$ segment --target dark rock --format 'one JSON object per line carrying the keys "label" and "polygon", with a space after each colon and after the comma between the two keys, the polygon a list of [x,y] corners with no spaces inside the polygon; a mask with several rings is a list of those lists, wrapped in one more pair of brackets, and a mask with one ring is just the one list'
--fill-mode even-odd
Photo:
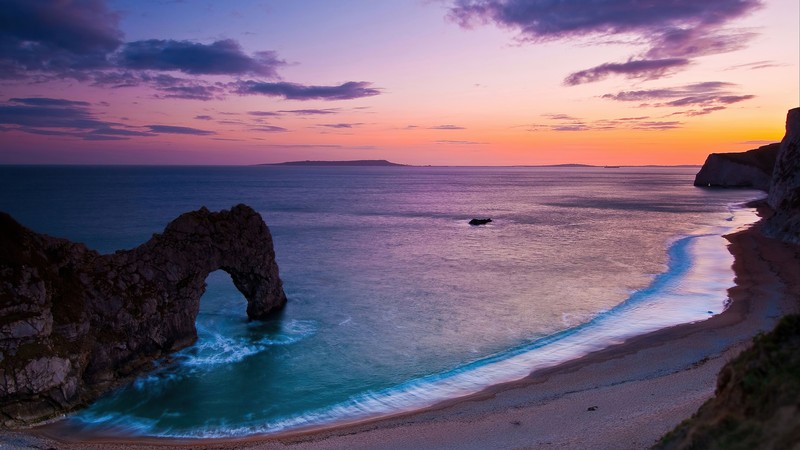
{"label": "dark rock", "polygon": [[472,226],[480,225],[484,225],[493,221],[492,220],[491,218],[487,218],[483,219],[474,218],[469,221],[469,225],[474,225]]}
{"label": "dark rock", "polygon": [[795,244],[800,244],[800,108],[794,108],[787,113],[786,133],[781,143],[775,166],[772,175],[772,181],[767,202],[776,213],[766,221],[764,229],[766,234]]}
{"label": "dark rock", "polygon": [[192,344],[197,338],[195,322],[207,275],[218,268],[226,271],[247,300],[247,314],[250,319],[262,319],[285,306],[286,300],[275,259],[271,235],[260,215],[248,206],[238,205],[228,211],[210,212],[205,208],[181,215],[147,242],[131,250],[101,255],[81,244],[36,233],[22,226],[7,214],[0,212],[0,422],[5,427],[21,426],[37,422],[79,407],[151,367],[154,360]]}
{"label": "dark rock", "polygon": [[736,153],[713,153],[709,155],[701,169],[695,177],[694,185],[701,187],[748,187],[768,191],[770,187],[771,175],[773,171],[780,146],[779,142],[744,152]]}

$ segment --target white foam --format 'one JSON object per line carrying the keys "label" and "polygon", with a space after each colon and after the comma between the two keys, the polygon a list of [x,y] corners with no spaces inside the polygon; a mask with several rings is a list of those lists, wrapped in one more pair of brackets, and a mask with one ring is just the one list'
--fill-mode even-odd
{"label": "white foam", "polygon": [[[628,300],[613,308],[599,313],[588,322],[532,342],[461,366],[446,372],[428,375],[387,389],[365,392],[338,404],[312,411],[271,421],[232,425],[222,422],[189,431],[157,430],[152,422],[128,416],[83,417],[83,421],[120,425],[143,434],[177,437],[226,437],[275,432],[344,421],[376,417],[424,408],[445,400],[473,394],[492,385],[524,378],[534,371],[559,364],[623,341],[631,337],[678,324],[704,320],[723,311],[729,301],[726,290],[733,285],[732,258],[723,235],[758,220],[753,211],[731,207],[731,215],[723,225],[701,230],[673,241],[669,249],[670,259],[667,271],[655,277],[650,286],[631,294]],[[290,322],[281,337],[246,343],[211,333],[211,339],[198,345],[202,351],[186,364],[218,364],[238,361],[271,345],[284,345],[315,331],[314,323],[303,321]],[[575,319],[566,315],[561,318],[565,324]]]}
{"label": "white foam", "polygon": [[292,319],[281,325],[281,330],[279,334],[254,340],[249,336],[228,336],[207,328],[200,324],[197,325],[199,338],[195,345],[179,352],[176,356],[180,363],[188,366],[203,367],[235,363],[241,361],[247,357],[264,351],[272,346],[289,345],[314,335],[318,327],[316,321],[310,320],[296,320]]}

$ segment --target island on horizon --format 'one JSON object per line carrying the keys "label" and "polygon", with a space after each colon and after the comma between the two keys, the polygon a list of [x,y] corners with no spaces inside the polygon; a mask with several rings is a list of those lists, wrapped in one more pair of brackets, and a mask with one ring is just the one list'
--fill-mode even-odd
{"label": "island on horizon", "polygon": [[258,164],[261,165],[278,165],[301,166],[385,166],[402,167],[408,165],[395,163],[385,160],[347,160],[341,161],[335,160],[331,161],[319,160],[307,160],[303,161],[294,161],[279,163],[274,163]]}

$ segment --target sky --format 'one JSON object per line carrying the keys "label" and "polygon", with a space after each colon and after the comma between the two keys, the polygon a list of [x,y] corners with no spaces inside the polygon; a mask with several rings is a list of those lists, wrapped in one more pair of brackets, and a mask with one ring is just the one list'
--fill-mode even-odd
{"label": "sky", "polygon": [[701,164],[710,152],[742,151],[782,139],[787,109],[800,105],[800,2],[794,0],[255,0],[0,0],[0,164],[189,164],[238,165],[304,160],[382,159],[413,165],[539,165],[573,163],[606,165]]}

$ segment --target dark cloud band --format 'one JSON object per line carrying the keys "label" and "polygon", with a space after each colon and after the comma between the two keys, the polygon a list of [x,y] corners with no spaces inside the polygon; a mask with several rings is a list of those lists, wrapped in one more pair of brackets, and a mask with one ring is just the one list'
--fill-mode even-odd
{"label": "dark cloud band", "polygon": [[380,94],[380,90],[371,87],[371,82],[349,82],[332,86],[311,86],[286,82],[274,82],[242,81],[237,84],[236,92],[243,95],[251,95],[256,94],[295,100],[312,100],[316,99],[327,100],[337,100],[352,99],[372,96]]}

